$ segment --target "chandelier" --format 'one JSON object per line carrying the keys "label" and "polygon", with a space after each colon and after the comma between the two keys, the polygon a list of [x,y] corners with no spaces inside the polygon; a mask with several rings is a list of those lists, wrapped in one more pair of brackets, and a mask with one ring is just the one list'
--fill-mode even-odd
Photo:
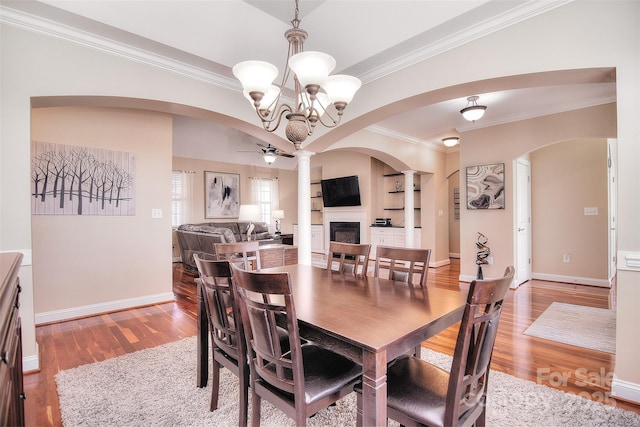
{"label": "chandelier", "polygon": [[[318,122],[329,129],[339,125],[344,110],[362,84],[356,77],[345,75],[329,75],[335,67],[336,63],[334,58],[325,53],[312,51],[303,52],[303,44],[309,34],[300,28],[298,0],[295,0],[295,15],[291,23],[293,27],[284,33],[289,45],[287,57],[287,66],[279,86],[272,84],[278,75],[278,68],[268,62],[252,60],[239,63],[233,67],[233,73],[243,86],[243,93],[253,106],[265,130],[272,132],[278,128],[284,115],[287,121],[285,132],[286,137],[298,150],[307,136],[311,135]],[[294,104],[290,105],[281,101],[292,70],[294,85]]]}

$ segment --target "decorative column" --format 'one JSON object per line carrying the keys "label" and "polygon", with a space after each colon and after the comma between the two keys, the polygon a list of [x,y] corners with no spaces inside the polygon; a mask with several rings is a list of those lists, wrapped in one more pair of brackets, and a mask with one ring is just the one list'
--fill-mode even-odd
{"label": "decorative column", "polygon": [[298,234],[297,238],[298,250],[298,264],[311,265],[311,212],[310,189],[310,157],[316,153],[313,152],[296,150],[293,154],[298,158]]}
{"label": "decorative column", "polygon": [[401,171],[404,174],[405,188],[404,198],[405,196],[404,208],[405,238],[405,246],[409,248],[414,248],[414,220],[415,214],[414,191],[414,170]]}

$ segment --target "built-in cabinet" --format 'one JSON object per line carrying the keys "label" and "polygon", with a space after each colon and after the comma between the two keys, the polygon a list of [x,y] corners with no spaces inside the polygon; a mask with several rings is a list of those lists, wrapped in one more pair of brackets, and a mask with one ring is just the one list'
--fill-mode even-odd
{"label": "built-in cabinet", "polygon": [[322,215],[323,211],[323,204],[321,180],[322,178],[322,170],[319,166],[311,169],[310,173],[311,177],[310,188],[311,224],[323,224],[323,219]]}
{"label": "built-in cabinet", "polygon": [[[315,224],[311,224],[311,250],[314,251],[319,252],[323,251],[323,225]],[[298,238],[299,234],[298,229],[298,225],[294,223],[293,228],[293,242],[294,246],[298,246]]]}
{"label": "built-in cabinet", "polygon": [[420,226],[420,209],[421,205],[419,183],[419,175],[414,175],[414,184],[412,188],[407,189],[405,183],[405,174],[393,171],[384,174],[384,190],[385,194],[383,200],[383,204],[384,218],[390,218],[393,225],[403,226],[405,222],[405,192],[409,191],[413,192],[414,198],[414,226]]}
{"label": "built-in cabinet", "polygon": [[18,274],[23,256],[21,253],[1,253],[0,258],[0,275],[1,279],[0,298],[0,403],[0,426],[25,426],[24,409],[24,403],[25,395],[23,385],[21,323],[19,315],[19,296],[21,289]]}
{"label": "built-in cabinet", "polygon": [[[404,228],[396,227],[370,227],[370,238],[371,246],[370,257],[375,259],[376,253],[376,249],[378,245],[400,247],[406,247],[406,233]],[[414,228],[414,247],[420,247],[421,237],[421,228]]]}

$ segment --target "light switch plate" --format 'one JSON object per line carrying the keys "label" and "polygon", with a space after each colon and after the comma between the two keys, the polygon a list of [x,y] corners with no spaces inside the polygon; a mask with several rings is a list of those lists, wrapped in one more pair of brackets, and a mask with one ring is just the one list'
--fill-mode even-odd
{"label": "light switch plate", "polygon": [[597,216],[598,214],[598,207],[585,207],[584,210],[584,215],[587,216]]}
{"label": "light switch plate", "polygon": [[162,209],[154,208],[152,210],[152,218],[162,218]]}

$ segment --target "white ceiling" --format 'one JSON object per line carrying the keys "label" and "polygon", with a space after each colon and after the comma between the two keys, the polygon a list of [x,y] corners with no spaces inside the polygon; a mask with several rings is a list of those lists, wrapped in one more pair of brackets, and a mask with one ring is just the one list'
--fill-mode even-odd
{"label": "white ceiling", "polygon": [[[287,43],[284,37],[294,13],[294,2],[290,0],[69,0],[15,1],[3,0],[2,4],[107,38],[214,71],[231,78],[230,68],[241,60],[254,59],[269,61],[281,69],[286,57]],[[357,75],[365,84],[415,61],[467,42],[567,3],[572,0],[542,1],[508,0],[302,0],[300,6],[301,27],[310,33],[304,49],[330,53],[337,61],[336,73]],[[615,101],[615,83],[594,83],[512,90],[480,94],[480,103],[488,106],[485,117],[472,125],[457,112],[467,104],[464,97],[421,107],[399,116],[384,119],[369,129],[431,146],[443,147],[441,138],[467,129],[497,124]],[[251,163],[264,166],[259,153],[236,153],[236,150],[251,150],[257,139],[221,125],[183,117],[177,119],[174,133],[175,155],[208,157],[212,141],[217,141],[230,162]],[[280,157],[274,166],[289,168],[295,166],[295,160]]]}

